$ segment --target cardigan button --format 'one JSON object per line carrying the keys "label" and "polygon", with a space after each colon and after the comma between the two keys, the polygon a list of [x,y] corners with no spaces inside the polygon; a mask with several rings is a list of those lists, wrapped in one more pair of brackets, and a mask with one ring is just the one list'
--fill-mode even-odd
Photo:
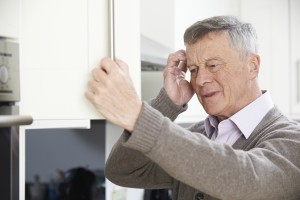
{"label": "cardigan button", "polygon": [[203,200],[204,199],[204,195],[201,193],[197,193],[195,196],[195,200]]}

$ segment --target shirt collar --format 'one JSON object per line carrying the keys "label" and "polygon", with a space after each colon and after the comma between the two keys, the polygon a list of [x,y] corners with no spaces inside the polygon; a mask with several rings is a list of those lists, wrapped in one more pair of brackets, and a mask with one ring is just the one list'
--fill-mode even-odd
{"label": "shirt collar", "polygon": [[[262,91],[263,93],[262,95],[238,112],[229,118],[239,129],[246,139],[248,139],[251,134],[264,117],[274,106],[270,95],[268,91]],[[205,120],[205,128],[207,136],[210,137],[214,130],[218,125],[218,121],[216,117],[209,115]]]}
{"label": "shirt collar", "polygon": [[238,126],[238,127],[245,137],[247,140],[251,134],[257,126],[262,120],[265,115],[274,107],[271,97],[268,91],[263,91],[263,94],[258,98],[241,110],[229,118]]}
{"label": "shirt collar", "polygon": [[218,125],[218,123],[219,123],[217,118],[215,116],[209,115],[205,120],[204,125],[205,123],[205,128],[207,137],[209,137],[209,139],[212,135],[215,129],[217,129]]}

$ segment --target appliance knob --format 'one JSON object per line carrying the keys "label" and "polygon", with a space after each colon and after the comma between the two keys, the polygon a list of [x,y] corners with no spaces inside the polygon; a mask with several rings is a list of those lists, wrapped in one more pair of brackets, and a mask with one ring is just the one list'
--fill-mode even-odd
{"label": "appliance knob", "polygon": [[2,65],[1,67],[0,65],[0,82],[4,84],[8,82],[9,75],[8,70],[6,66]]}

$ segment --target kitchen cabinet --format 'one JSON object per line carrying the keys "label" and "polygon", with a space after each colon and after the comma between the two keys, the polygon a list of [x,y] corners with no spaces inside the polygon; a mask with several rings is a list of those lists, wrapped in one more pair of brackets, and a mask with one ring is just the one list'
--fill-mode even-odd
{"label": "kitchen cabinet", "polygon": [[[108,0],[90,0],[86,1],[58,0],[23,0],[21,3],[21,12],[20,49],[21,81],[21,95],[20,110],[21,114],[30,114],[35,120],[34,124],[38,120],[70,120],[93,119],[104,119],[83,96],[87,88],[87,83],[91,75],[91,70],[98,65],[101,58],[109,55],[110,45]],[[138,7],[134,5],[136,1],[129,1],[114,0],[115,8],[114,12],[115,16],[115,53],[118,58],[122,59],[129,64],[132,78],[138,91],[140,90],[140,64],[139,41],[139,16]],[[129,7],[131,11],[128,13]]]}
{"label": "kitchen cabinet", "polygon": [[[88,119],[90,115],[87,110],[87,103],[84,98],[84,93],[91,69],[96,65],[95,59],[99,59],[103,56],[108,55],[108,35],[107,30],[108,18],[107,1],[101,1],[99,8],[99,12],[103,12],[103,16],[98,16],[98,21],[99,27],[106,27],[101,30],[93,29],[95,25],[89,19],[93,16],[92,7],[89,7],[89,3],[97,3],[92,1],[78,1],[66,0],[60,1],[56,0],[52,1],[46,0],[25,0],[21,2],[21,20],[20,43],[21,88],[21,95],[20,112],[32,115],[35,120],[44,119]],[[89,50],[95,51],[92,44],[98,44],[98,58],[90,57]],[[90,38],[94,32],[98,32],[99,40],[91,42]]]}
{"label": "kitchen cabinet", "polygon": [[300,1],[298,0],[290,0],[289,16],[290,18],[290,46],[291,54],[290,52],[291,63],[290,61],[291,69],[291,114],[296,115],[295,119],[296,118],[300,119],[300,11],[299,13],[300,7]]}
{"label": "kitchen cabinet", "polygon": [[[25,154],[26,130],[40,128],[89,128],[90,119],[104,119],[85,98],[84,93],[87,88],[87,83],[91,75],[91,70],[98,65],[101,58],[109,55],[110,50],[109,15],[109,0],[91,0],[83,1],[61,0],[22,0],[20,8],[20,57],[21,91],[20,114],[27,114],[32,116],[34,120],[32,126],[20,127],[20,199],[25,199]],[[138,94],[140,95],[141,86],[140,51],[140,7],[139,0],[114,0],[114,48],[116,57],[123,60],[128,64],[130,74]],[[107,129],[106,140],[113,144],[116,139],[111,131]]]}
{"label": "kitchen cabinet", "polygon": [[1,0],[0,3],[0,37],[16,38],[16,40],[19,36],[19,16],[20,0]]}

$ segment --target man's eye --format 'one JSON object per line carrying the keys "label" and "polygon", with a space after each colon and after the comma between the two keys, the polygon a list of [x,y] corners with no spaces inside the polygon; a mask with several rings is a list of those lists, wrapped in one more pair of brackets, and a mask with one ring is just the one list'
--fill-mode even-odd
{"label": "man's eye", "polygon": [[206,69],[208,69],[211,73],[215,73],[220,69],[223,64],[219,63],[207,63],[206,65]]}
{"label": "man's eye", "polygon": [[198,68],[197,67],[194,67],[190,68],[190,73],[192,74],[196,74],[198,72]]}
{"label": "man's eye", "polygon": [[210,68],[214,68],[219,66],[221,64],[208,64],[206,65]]}

